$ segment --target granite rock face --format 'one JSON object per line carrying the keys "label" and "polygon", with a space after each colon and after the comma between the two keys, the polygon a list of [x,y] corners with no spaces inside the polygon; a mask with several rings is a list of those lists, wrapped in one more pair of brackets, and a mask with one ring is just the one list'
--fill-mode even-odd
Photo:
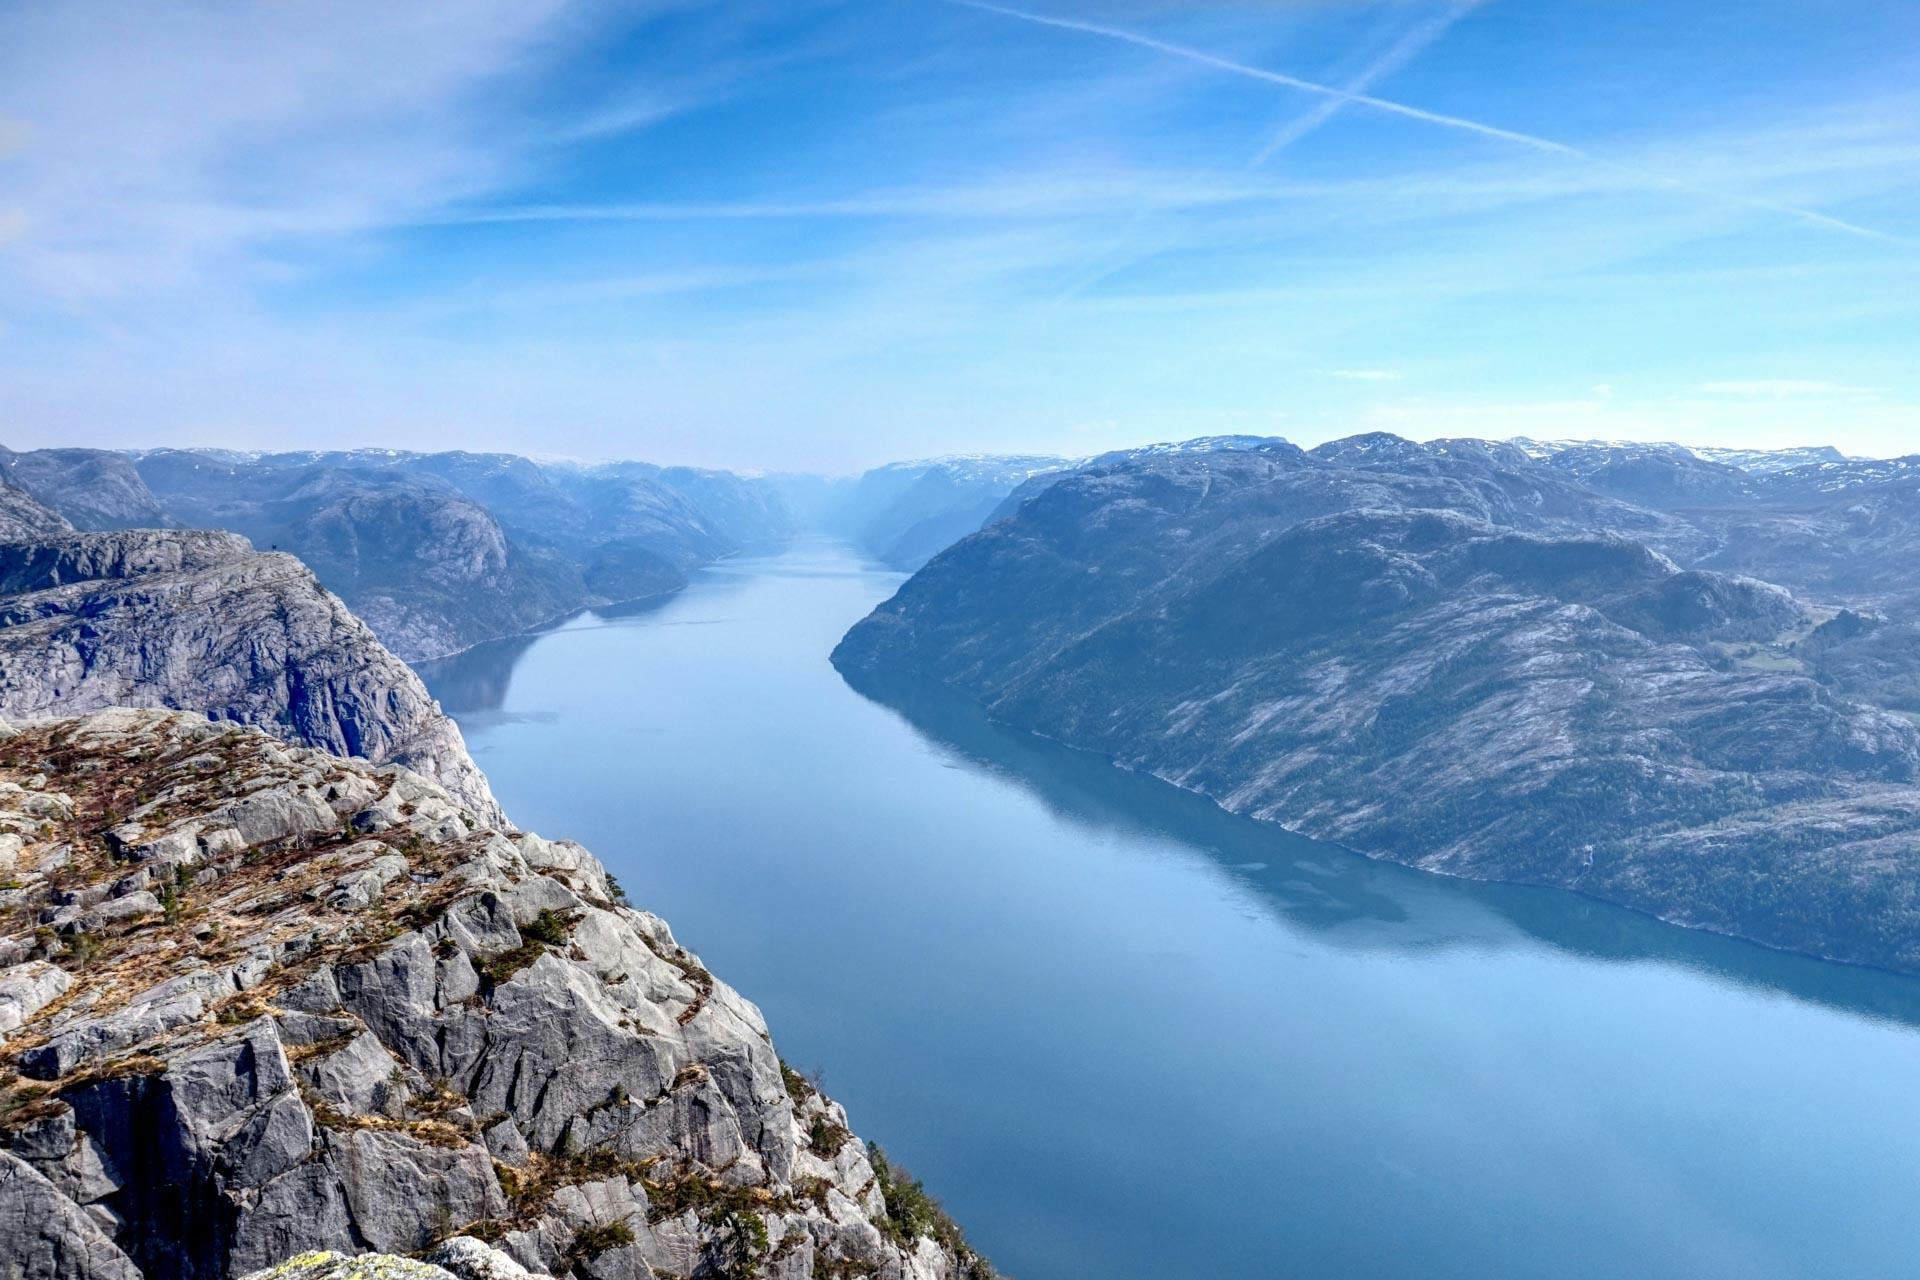
{"label": "granite rock face", "polygon": [[142,455],[138,466],[178,523],[237,531],[258,546],[293,552],[352,607],[399,656],[410,661],[441,656],[499,636],[518,634],[573,611],[587,602],[579,568],[562,555],[511,537],[494,511],[433,470],[399,465],[392,455],[234,455],[198,450],[165,450]]}
{"label": "granite rock face", "polygon": [[0,481],[0,541],[4,541],[58,534],[73,531],[71,523],[24,490],[11,483]]}
{"label": "granite rock face", "polygon": [[0,544],[0,717],[27,719],[125,706],[189,708],[218,720],[254,724],[284,739],[378,762],[400,762],[437,779],[465,801],[498,820],[497,807],[455,724],[439,710],[420,681],[293,556],[256,553],[243,537],[227,533],[153,530],[82,534]]}
{"label": "granite rock face", "polygon": [[[935,1280],[991,1274],[944,1218],[893,1211],[903,1184],[849,1131],[843,1110],[779,1061],[758,1010],[703,967],[656,917],[630,907],[598,861],[578,846],[503,829],[416,773],[285,745],[258,731],[167,711],[117,710],[10,729],[0,741],[0,824],[23,838],[0,942],[0,963],[68,977],[0,1043],[10,1071],[0,1095],[0,1227],[28,1230],[10,1261],[19,1280],[182,1280],[262,1274],[277,1280],[517,1280],[526,1273],[608,1280],[704,1276],[859,1276]],[[106,909],[145,894],[141,911]]]}
{"label": "granite rock face", "polygon": [[157,499],[147,487],[128,455],[115,451],[80,448],[58,448],[18,452],[0,446],[0,474],[83,530],[106,530],[165,526],[171,523]]}
{"label": "granite rock face", "polygon": [[834,496],[831,509],[824,514],[823,524],[889,566],[905,570],[917,569],[939,551],[982,527],[1011,492],[1035,478],[1060,472],[1070,464],[1066,459],[1049,456],[970,455],[891,464],[870,470]]}
{"label": "granite rock face", "polygon": [[234,530],[265,546],[291,551],[311,566],[401,657],[412,662],[446,656],[487,640],[522,634],[580,609],[669,593],[685,586],[687,571],[741,550],[781,542],[794,532],[793,520],[773,486],[728,473],[626,462],[588,466],[539,462],[509,454],[375,450],[245,454],[228,451],[162,449],[137,455],[136,469],[173,523]]}
{"label": "granite rock face", "polygon": [[1703,548],[1698,530],[1552,476],[1519,451],[1471,441],[1423,445],[1370,435],[1304,452],[1280,445],[1128,458],[1057,477],[1002,520],[938,556],[843,640],[834,660],[857,684],[863,674],[930,677],[974,697],[999,718],[1210,796],[1226,808],[1449,875],[1567,886],[1677,921],[1812,954],[1920,970],[1920,732],[1909,718],[1844,697],[1803,668],[1816,651],[1861,670],[1911,652],[1911,639],[1859,624],[1837,628],[1778,585],[1679,565],[1621,529]]}

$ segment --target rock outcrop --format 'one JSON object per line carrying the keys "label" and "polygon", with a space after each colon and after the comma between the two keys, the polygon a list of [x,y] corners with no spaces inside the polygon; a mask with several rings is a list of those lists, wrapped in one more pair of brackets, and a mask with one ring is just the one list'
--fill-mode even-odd
{"label": "rock outcrop", "polygon": [[[1564,886],[1684,923],[1827,957],[1920,971],[1920,734],[1911,719],[1848,699],[1804,672],[1795,653],[1821,620],[1784,589],[1748,578],[1688,569],[1620,534],[1575,531],[1620,522],[1663,528],[1659,515],[1571,487],[1476,441],[1421,445],[1373,435],[1302,452],[1283,448],[1136,458],[1059,478],[1004,519],[940,555],[844,639],[834,660],[846,673],[927,676],[975,697],[998,718],[1212,797],[1228,809],[1448,875]],[[1862,685],[1872,664],[1911,651],[1908,641],[1856,619],[1851,643],[1830,629],[1825,661]]]}
{"label": "rock outcrop", "polygon": [[213,450],[155,450],[137,456],[137,472],[175,524],[230,530],[299,556],[401,657],[414,662],[448,656],[487,640],[522,634],[580,609],[669,593],[685,586],[687,571],[744,548],[773,544],[791,535],[794,523],[776,489],[759,481],[724,473],[626,462],[587,466],[539,462],[514,455],[377,450],[250,454]]}
{"label": "rock outcrop", "polygon": [[24,490],[10,483],[0,481],[0,542],[61,534],[72,530],[71,523]]}
{"label": "rock outcrop", "polygon": [[0,446],[0,474],[82,530],[104,530],[166,526],[171,522],[126,453],[107,450],[80,448],[43,449],[20,453]]}
{"label": "rock outcrop", "polygon": [[837,495],[823,521],[826,527],[890,566],[906,570],[916,569],[939,551],[980,528],[1012,492],[1036,478],[1058,473],[1071,464],[1066,459],[1048,456],[969,455],[891,464],[869,470]]}
{"label": "rock outcrop", "polygon": [[122,706],[188,708],[218,719],[256,725],[288,741],[380,762],[400,762],[435,778],[476,809],[501,821],[487,782],[469,756],[458,729],[431,698],[421,681],[291,555],[258,553],[238,534],[184,531],[129,531],[61,536],[0,544],[0,717],[28,719]]}
{"label": "rock outcrop", "polygon": [[[0,1219],[16,1280],[191,1280],[265,1273],[276,1280],[517,1279],[524,1271],[605,1280],[705,1276],[956,1278],[990,1274],[923,1194],[850,1133],[843,1110],[778,1059],[760,1013],[677,943],[664,921],[630,906],[599,862],[578,846],[501,828],[416,773],[285,745],[256,730],[165,711],[117,710],[7,730],[0,737],[0,827],[18,838],[0,950],[21,1019],[0,1046],[11,1071],[0,1094]],[[421,1255],[426,1263],[351,1254]]]}

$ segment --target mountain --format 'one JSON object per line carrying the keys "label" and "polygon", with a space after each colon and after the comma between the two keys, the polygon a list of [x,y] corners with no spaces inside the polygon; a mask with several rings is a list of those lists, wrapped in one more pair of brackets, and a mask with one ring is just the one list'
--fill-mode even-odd
{"label": "mountain", "polygon": [[0,478],[0,542],[71,532],[73,527],[68,520],[16,485]]}
{"label": "mountain", "polygon": [[580,608],[669,593],[684,586],[686,571],[744,549],[773,545],[792,535],[796,524],[774,487],[729,473],[624,462],[594,466],[542,462],[507,454],[376,450],[245,453],[222,450],[156,449],[131,456],[135,476],[163,514],[154,523],[229,529],[302,558],[402,657],[414,661],[444,656],[486,640],[522,633]]}
{"label": "mountain", "polygon": [[1669,459],[1679,464],[1706,463],[1710,467],[1728,467],[1750,475],[1764,476],[1809,465],[1850,462],[1849,457],[1831,446],[1810,446],[1767,449],[1691,446],[1668,443],[1588,441],[1542,441],[1521,437],[1508,441],[1533,457],[1550,462],[1569,454],[1575,459],[1608,458],[1623,461],[1638,459]]}
{"label": "mountain", "polygon": [[1788,586],[1827,606],[1904,611],[1920,600],[1920,558],[1911,553],[1920,535],[1920,456],[1896,459],[1849,459],[1830,449],[1719,452],[1748,461],[1744,468],[1706,458],[1708,452],[1671,445],[1607,444],[1545,445],[1516,441],[1546,469],[1569,477],[1588,489],[1667,514],[1674,527],[1639,533],[1688,565],[1755,575]]}
{"label": "mountain", "polygon": [[837,495],[823,525],[885,563],[904,570],[917,567],[945,547],[980,528],[1014,490],[1035,477],[1068,467],[1066,459],[1043,456],[970,455],[891,464],[868,471]]}
{"label": "mountain", "polygon": [[1732,466],[1753,474],[1764,475],[1805,466],[1826,463],[1842,463],[1848,461],[1848,457],[1832,446],[1808,446],[1767,450],[1726,448],[1694,447],[1691,451],[1703,460]]}
{"label": "mountain", "polygon": [[92,530],[163,527],[171,523],[127,454],[97,449],[41,449],[20,454],[0,446],[0,474],[63,516],[79,529]]}
{"label": "mountain", "polygon": [[[166,500],[171,518],[185,525],[234,529],[258,545],[294,552],[404,659],[418,660],[464,649],[483,640],[524,631],[581,606],[587,595],[579,569],[558,556],[512,543],[491,511],[436,477],[401,473],[389,467],[338,467],[324,464],[280,463],[264,466],[210,462],[203,456],[170,451],[143,457],[140,465]],[[663,567],[652,585],[670,590],[680,579]]]}
{"label": "mountain", "polygon": [[[844,1110],[779,1059],[759,1010],[707,970],[658,917],[632,907],[600,863],[579,846],[509,830],[415,773],[285,745],[258,731],[171,712],[121,709],[0,730],[0,855],[7,860],[0,957],[0,1041],[14,1070],[0,1080],[0,1231],[15,1280],[209,1280],[240,1276],[505,1280],[531,1272],[609,1280],[673,1276],[883,1276],[903,1280],[982,1280],[992,1274],[918,1185],[851,1133]],[[399,1256],[429,1251],[440,1270]]]}
{"label": "mountain", "polygon": [[1304,451],[1276,442],[1245,450],[1172,452],[1075,470],[933,560],[845,637],[833,659],[850,680],[917,674],[977,699],[997,718],[1208,795],[1226,807],[1386,858],[1449,874],[1569,887],[1691,925],[1829,957],[1911,970],[1920,964],[1920,732],[1910,720],[1841,695],[1801,668],[1823,617],[1777,585],[1676,564],[1643,538],[1715,550],[1695,525],[1597,492],[1512,446],[1458,440],[1422,445],[1373,434]]}
{"label": "mountain", "polygon": [[759,477],[746,477],[725,471],[687,467],[658,468],[655,479],[678,493],[734,548],[763,550],[782,546],[800,531],[800,523],[780,487]]}
{"label": "mountain", "polygon": [[1512,442],[1551,469],[1595,491],[1630,502],[1661,509],[1738,504],[1759,492],[1754,476],[1746,469],[1704,458],[1688,448],[1666,444],[1555,443],[1521,440]]}
{"label": "mountain", "polygon": [[280,738],[378,762],[399,762],[435,778],[470,806],[500,822],[498,807],[453,722],[440,711],[418,678],[291,555],[257,553],[243,538],[224,532],[131,531],[58,535],[0,544],[0,716],[22,719],[132,706],[188,709],[225,721],[258,726]]}

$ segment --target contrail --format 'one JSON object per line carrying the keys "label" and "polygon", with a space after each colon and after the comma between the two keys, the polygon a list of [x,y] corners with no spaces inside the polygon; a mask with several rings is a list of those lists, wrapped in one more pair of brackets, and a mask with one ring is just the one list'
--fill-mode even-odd
{"label": "contrail", "polygon": [[1498,139],[1550,153],[1588,159],[1593,156],[1575,147],[1521,132],[1504,129],[1473,120],[1430,111],[1394,101],[1240,63],[1195,49],[1101,24],[1053,17],[979,0],[945,0],[952,4],[1017,19],[1039,25],[1096,35],[1173,56],[1233,74],[1318,95],[1344,104],[1363,105],[1383,112]]}
{"label": "contrail", "polygon": [[[1486,0],[1463,0],[1445,11],[1408,31],[1386,53],[1346,83],[1341,91],[1348,96],[1363,93],[1380,80],[1398,70],[1430,46],[1466,15],[1482,5]],[[1249,168],[1259,167],[1274,156],[1320,129],[1349,104],[1347,98],[1327,98],[1290,123],[1272,138],[1248,163]]]}
{"label": "contrail", "polygon": [[949,4],[1012,18],[1036,25],[1094,35],[1209,67],[1223,72],[1320,96],[1336,106],[1358,105],[1387,114],[1503,141],[1539,152],[1590,162],[1645,182],[1739,207],[1785,216],[1850,235],[1909,248],[1920,247],[1915,241],[1802,207],[1727,194],[1617,165],[1585,149],[1536,135],[1500,127],[1241,63],[1197,49],[1103,24],[1049,16],[981,0],[943,0]]}
{"label": "contrail", "polygon": [[[1391,49],[1346,83],[1343,95],[1361,93],[1384,76],[1401,67],[1443,35],[1447,29],[1485,0],[1464,0],[1436,18],[1423,22],[1404,32]],[[1077,296],[1087,289],[1165,250],[1174,237],[1162,234],[1157,245],[1144,248],[1135,246],[1123,255],[1124,237],[1103,255],[1105,260],[1088,268],[1056,294],[1053,300],[1057,304]],[[1349,104],[1346,97],[1324,98],[1291,121],[1245,164],[1248,169],[1259,167],[1276,155],[1320,129]],[[1143,218],[1137,214],[1132,220],[1127,235],[1137,228]]]}

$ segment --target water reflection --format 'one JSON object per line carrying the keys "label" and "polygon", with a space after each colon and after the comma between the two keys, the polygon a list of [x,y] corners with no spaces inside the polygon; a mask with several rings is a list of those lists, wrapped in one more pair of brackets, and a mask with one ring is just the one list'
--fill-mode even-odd
{"label": "water reflection", "polygon": [[594,625],[608,625],[648,618],[676,600],[676,595],[663,595],[583,610],[520,635],[486,642],[450,657],[411,664],[447,713],[457,718],[499,711],[507,702],[515,669],[535,643],[556,632]]}
{"label": "water reflection", "polygon": [[[1815,960],[1680,927],[1562,890],[1452,880],[1369,859],[1222,810],[1211,801],[1152,778],[1116,768],[1104,758],[996,724],[972,701],[928,680],[841,673],[856,692],[902,717],[922,738],[970,767],[987,770],[1026,790],[1058,818],[1090,831],[1161,838],[1202,852],[1260,892],[1264,906],[1289,924],[1323,934],[1342,947],[1416,952],[1449,947],[1496,948],[1522,934],[1574,955],[1610,962],[1674,964],[1752,989],[1769,991],[1855,1014],[1920,1027],[1920,979]],[[587,610],[530,634],[489,642],[447,659],[417,665],[419,673],[448,712],[477,726],[492,722],[508,701],[515,670],[533,646],[555,632],[605,626],[660,623],[654,616],[683,597],[667,596]],[[755,562],[709,570],[699,578],[704,598],[724,600],[728,592],[767,572],[767,565]],[[782,564],[782,577],[832,577],[831,573]],[[712,625],[725,619],[695,617],[683,625]]]}
{"label": "water reflection", "polygon": [[1920,1121],[1910,1090],[1920,1059],[1914,983],[1686,932],[1556,891],[1464,884],[1365,859],[1221,812],[1207,801],[990,722],[970,703],[925,684],[851,690],[825,659],[837,638],[899,583],[835,547],[801,547],[777,559],[716,565],[650,612],[578,616],[535,641],[494,645],[429,672],[435,692],[456,708],[509,811],[531,828],[582,840],[764,1010],[789,1055],[823,1064],[859,1122],[930,1182],[1009,1273],[1045,1280],[1290,1275],[1477,1280],[1492,1276],[1802,1277],[1899,1274],[1909,1257]]}
{"label": "water reflection", "polygon": [[1494,948],[1515,936],[1488,923],[1494,919],[1565,952],[1604,962],[1673,964],[1739,984],[1859,1015],[1920,1027],[1920,979],[1814,959],[1678,926],[1560,889],[1454,880],[1370,859],[1226,811],[1204,797],[1120,768],[1099,756],[994,723],[979,705],[943,686],[918,678],[842,672],[852,689],[896,713],[932,745],[1024,788],[1058,818],[1088,829],[1160,836],[1204,852],[1256,888],[1272,911],[1293,926],[1311,929],[1341,947],[1419,951],[1450,947]]}

